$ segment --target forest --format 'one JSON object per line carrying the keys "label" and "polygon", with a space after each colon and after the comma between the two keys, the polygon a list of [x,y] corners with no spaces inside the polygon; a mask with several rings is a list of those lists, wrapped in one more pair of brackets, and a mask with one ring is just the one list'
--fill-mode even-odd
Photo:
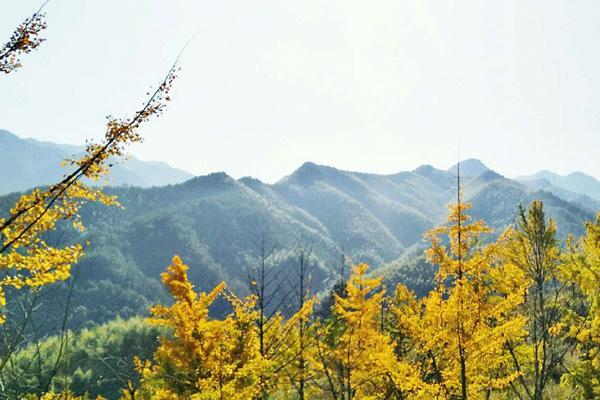
{"label": "forest", "polygon": [[[419,248],[416,228],[400,241],[384,237],[397,248],[370,252],[360,231],[348,243],[363,245],[350,257],[343,253],[328,271],[318,253],[335,239],[321,234],[314,247],[294,238],[283,251],[266,235],[254,235],[252,269],[221,272],[218,268],[189,268],[174,248],[168,262],[151,272],[160,277],[165,293],[152,298],[161,289],[114,250],[126,232],[106,229],[87,236],[88,223],[111,225],[122,219],[122,200],[133,205],[130,217],[134,221],[146,207],[134,199],[150,194],[131,188],[115,190],[104,185],[116,160],[126,155],[127,147],[142,141],[141,127],[165,112],[179,71],[178,58],[130,118],[108,117],[102,140],[88,141],[82,155],[63,161],[66,173],[55,183],[2,197],[0,224],[0,325],[0,399],[220,399],[343,399],[594,399],[600,397],[600,215],[589,214],[552,196],[548,203],[569,208],[565,222],[578,227],[562,233],[543,199],[534,199],[509,211],[500,218],[513,222],[496,232],[475,214],[464,197],[460,162],[455,169],[454,199],[447,207],[446,222],[425,231],[425,249]],[[0,73],[17,74],[26,56],[44,43],[45,15],[42,8],[18,26],[0,51]],[[399,268],[370,269],[369,264],[352,260],[391,261],[401,254],[400,250],[415,249]],[[75,303],[74,295],[114,298],[117,292],[125,292],[126,304]],[[76,292],[76,276],[85,268],[93,270],[87,278],[95,283],[84,292]],[[316,231],[317,222],[289,207],[306,231]],[[411,213],[406,220],[425,228],[426,216]],[[289,179],[306,179],[319,168],[307,164],[303,174]],[[105,268],[118,283],[93,278]],[[227,225],[229,209],[212,222]],[[283,187],[280,191],[293,200],[293,188]],[[245,189],[239,193],[241,203],[252,197]],[[153,302],[146,317],[140,315],[150,298]],[[211,176],[221,184],[235,185],[221,176]],[[216,236],[217,229],[208,225],[201,228]],[[95,242],[107,247],[94,254]],[[141,235],[129,245],[149,240]],[[282,227],[277,235],[293,234]],[[175,187],[162,195],[174,197]],[[70,330],[70,319],[81,321]],[[349,237],[350,226],[340,236]],[[99,208],[112,210],[102,215]]]}

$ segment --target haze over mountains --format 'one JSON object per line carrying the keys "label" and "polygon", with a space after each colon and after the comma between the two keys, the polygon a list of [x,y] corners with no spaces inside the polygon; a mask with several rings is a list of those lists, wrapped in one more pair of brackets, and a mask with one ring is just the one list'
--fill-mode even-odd
{"label": "haze over mountains", "polygon": [[[190,277],[199,289],[207,289],[220,280],[227,280],[234,289],[243,290],[250,269],[256,262],[256,238],[267,237],[276,250],[275,259],[286,268],[293,268],[298,245],[307,245],[312,248],[314,265],[313,280],[316,291],[325,288],[335,279],[340,255],[345,254],[354,262],[368,262],[375,269],[383,267],[387,270],[402,268],[404,258],[420,253],[426,244],[421,240],[425,231],[445,221],[448,204],[456,200],[456,166],[444,171],[425,165],[409,171],[383,175],[347,171],[308,162],[275,184],[267,184],[253,178],[234,179],[223,172],[187,179],[188,174],[161,164],[128,161],[117,170],[119,181],[146,186],[167,183],[185,182],[159,187],[111,187],[107,191],[118,196],[124,209],[94,205],[84,208],[83,218],[88,227],[84,237],[92,243],[78,268],[79,276],[74,299],[76,314],[73,319],[75,325],[107,321],[119,315],[123,317],[145,313],[147,305],[164,299],[159,276],[174,254],[179,254],[190,267]],[[582,234],[584,221],[592,219],[594,212],[600,209],[600,201],[592,198],[595,179],[577,186],[566,176],[565,182],[547,184],[538,177],[520,181],[508,179],[488,168],[480,160],[465,160],[460,166],[464,200],[472,203],[471,216],[485,220],[498,233],[513,221],[519,204],[528,205],[534,198],[543,200],[547,214],[557,220],[560,236]],[[0,183],[0,194],[40,184],[34,179],[43,171],[45,180],[60,176],[57,166],[61,158],[79,148],[19,139],[5,131],[0,133],[0,164],[5,172]],[[0,208],[4,214],[15,201],[17,193],[0,197]],[[71,231],[57,235],[64,242],[77,239],[77,233]],[[417,268],[412,274],[422,273]]]}
{"label": "haze over mountains", "polygon": [[[76,156],[82,152],[83,147],[21,138],[6,130],[0,129],[0,167],[3,173],[0,179],[0,194],[27,190],[37,186],[54,183],[66,171],[58,168],[62,160]],[[593,210],[600,205],[600,181],[581,172],[575,172],[562,176],[546,169],[534,174],[517,176],[515,180],[535,190],[546,190],[564,199],[577,202]],[[142,187],[161,186],[183,182],[193,177],[190,173],[170,166],[163,161],[143,161],[133,157],[115,163],[108,184],[112,186],[121,186],[125,185]],[[467,176],[478,176],[489,170],[481,161],[474,159],[461,161],[461,174]],[[456,165],[446,171],[456,176]]]}
{"label": "haze over mountains", "polygon": [[[58,181],[67,170],[59,168],[61,161],[81,153],[83,148],[79,146],[67,145],[21,138],[8,131],[0,129],[0,169],[2,173],[0,177],[0,194],[27,190],[37,186],[50,184]],[[143,187],[158,186],[182,182],[192,177],[189,173],[169,166],[166,162],[144,161],[133,158],[123,163],[116,164],[112,171],[110,184],[119,186],[124,184]]]}
{"label": "haze over mountains", "polygon": [[531,187],[546,188],[546,190],[559,192],[561,189],[580,196],[585,196],[600,202],[600,181],[591,176],[585,174],[581,172],[574,172],[563,176],[544,169],[536,174],[520,176],[514,179]]}

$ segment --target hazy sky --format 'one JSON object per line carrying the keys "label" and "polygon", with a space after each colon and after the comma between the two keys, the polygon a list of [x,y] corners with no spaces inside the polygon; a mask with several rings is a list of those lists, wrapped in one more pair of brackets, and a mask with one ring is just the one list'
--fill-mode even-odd
{"label": "hazy sky", "polygon": [[[48,25],[43,46],[35,53],[24,57],[24,69],[0,78],[0,127],[25,137],[75,144],[103,135],[105,115],[127,116],[143,101],[146,90],[161,79],[183,44],[197,31],[181,62],[182,69],[166,114],[142,128],[145,142],[132,148],[132,153],[143,159],[164,160],[198,175],[222,170],[236,177],[249,175],[273,182],[308,160],[345,169],[384,173],[413,169],[423,163],[445,168],[456,161],[459,142],[462,158],[477,157],[507,177],[548,168],[564,174],[578,169],[600,178],[600,1],[480,1],[426,1],[274,0],[270,1],[132,0],[51,0],[46,8]],[[13,29],[41,4],[41,0],[1,0],[0,39],[8,37]]]}

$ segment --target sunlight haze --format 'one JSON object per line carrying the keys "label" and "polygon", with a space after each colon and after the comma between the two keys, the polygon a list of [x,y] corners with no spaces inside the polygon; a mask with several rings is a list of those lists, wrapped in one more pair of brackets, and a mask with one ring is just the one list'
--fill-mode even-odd
{"label": "sunlight haze", "polygon": [[[198,175],[222,170],[237,178],[248,175],[273,183],[307,161],[358,171],[388,173],[413,169],[424,163],[445,169],[456,162],[459,146],[461,158],[478,158],[498,172],[510,177],[546,169],[563,174],[578,170],[600,178],[600,53],[596,39],[600,36],[600,3],[561,1],[286,1],[106,0],[102,1],[52,0],[46,6],[48,29],[44,32],[45,44],[37,51],[23,58],[24,69],[0,81],[0,127],[21,136],[62,143],[83,144],[86,138],[98,138],[104,133],[105,115],[126,116],[145,99],[146,90],[159,82],[185,43],[194,35],[181,61],[170,104],[164,115],[142,128],[145,143],[132,147],[132,153],[143,160],[161,160]],[[12,30],[38,7],[42,1],[22,0],[7,2],[0,17],[0,36],[9,37]]]}

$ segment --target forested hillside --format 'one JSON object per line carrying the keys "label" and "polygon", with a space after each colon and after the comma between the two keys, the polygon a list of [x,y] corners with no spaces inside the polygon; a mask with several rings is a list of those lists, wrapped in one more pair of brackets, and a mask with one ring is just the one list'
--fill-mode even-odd
{"label": "forested hillside", "polygon": [[[276,250],[271,261],[291,269],[296,268],[298,248],[311,247],[311,261],[314,265],[312,285],[315,292],[329,288],[337,279],[341,254],[345,255],[351,263],[365,262],[372,266],[372,272],[383,266],[387,275],[409,284],[431,285],[431,273],[412,268],[410,274],[394,271],[405,267],[404,259],[419,256],[425,245],[422,239],[426,231],[442,222],[456,191],[456,171],[452,168],[446,171],[427,166],[391,175],[378,175],[344,171],[311,163],[306,163],[273,186],[251,178],[233,179],[222,172],[194,178],[181,184],[147,189],[131,187],[107,189],[107,193],[117,195],[122,207],[88,206],[81,211],[88,228],[83,238],[90,242],[87,254],[79,263],[73,297],[73,314],[69,321],[73,328],[105,322],[119,316],[124,318],[146,314],[148,305],[164,300],[165,293],[159,286],[159,275],[173,254],[179,254],[190,267],[190,280],[200,289],[208,289],[224,279],[234,290],[244,293],[248,290],[248,274],[259,263],[257,240],[264,239]],[[582,234],[583,222],[593,217],[593,212],[543,191],[533,191],[488,169],[479,161],[464,162],[463,186],[466,200],[473,202],[473,217],[484,219],[498,234],[514,220],[519,204],[528,204],[534,199],[543,199],[547,213],[557,221],[562,236]],[[75,231],[68,230],[52,236],[64,243],[79,240]],[[5,208],[14,202],[14,196],[0,198]],[[55,299],[62,288],[49,289],[48,298]],[[48,312],[59,309],[52,301],[47,301]]]}
{"label": "forested hillside", "polygon": [[[267,304],[274,298],[268,282],[278,267],[266,267],[253,283],[252,296],[236,296],[224,281],[207,291],[197,293],[188,278],[189,268],[176,255],[161,278],[172,299],[167,305],[153,306],[147,324],[138,319],[120,320],[73,335],[68,342],[63,335],[39,341],[18,351],[5,375],[7,391],[18,394],[52,387],[56,393],[101,394],[116,399],[202,398],[239,399],[339,399],[375,398],[441,399],[493,398],[522,399],[525,392],[540,399],[593,399],[598,391],[597,375],[596,304],[598,281],[594,276],[600,267],[600,215],[585,224],[586,233],[578,242],[568,241],[568,248],[561,250],[554,222],[546,217],[540,200],[518,210],[516,224],[491,243],[482,246],[480,238],[490,231],[483,221],[472,221],[466,212],[471,206],[458,200],[452,207],[448,221],[428,234],[430,245],[424,259],[402,264],[403,271],[393,270],[401,282],[416,272],[430,275],[430,282],[413,282],[414,291],[400,283],[387,290],[384,280],[368,276],[366,263],[354,266],[350,275],[339,279],[331,293],[320,300],[302,287],[310,282],[310,273],[302,272],[307,264],[299,265],[292,280],[299,284],[288,298],[291,313],[270,312]],[[51,367],[67,343],[70,349],[59,369]],[[223,315],[211,315],[219,301],[230,305]],[[154,334],[162,336],[156,343]]]}

